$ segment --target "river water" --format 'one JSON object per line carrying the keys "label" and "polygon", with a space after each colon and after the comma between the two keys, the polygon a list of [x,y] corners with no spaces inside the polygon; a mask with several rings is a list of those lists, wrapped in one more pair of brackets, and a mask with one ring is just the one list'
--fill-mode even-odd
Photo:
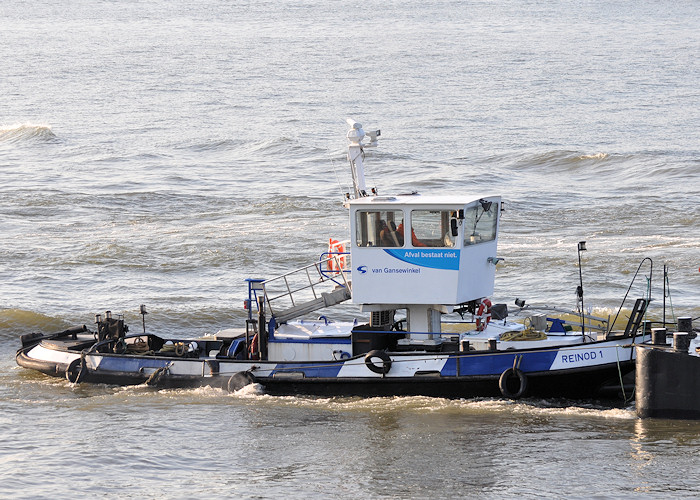
{"label": "river water", "polygon": [[[383,193],[417,190],[423,194],[498,193],[505,199],[494,300],[511,304],[516,299],[574,307],[579,276],[577,242],[587,241],[581,268],[587,305],[597,314],[615,314],[642,259],[653,259],[651,314],[700,317],[700,61],[700,12],[697,2],[526,2],[444,0],[353,5],[324,2],[99,1],[31,2],[16,0],[0,4],[0,497],[101,497],[146,498],[313,498],[542,497],[696,496],[700,423],[635,419],[633,402],[610,407],[595,401],[384,399],[269,397],[252,387],[234,395],[211,389],[173,391],[73,385],[19,369],[13,361],[19,335],[90,322],[94,314],[111,309],[139,328],[138,305],[148,305],[147,325],[156,333],[191,336],[242,324],[246,277],[270,277],[315,261],[330,237],[346,237],[348,224],[341,201],[351,182],[344,155],[347,116],[383,133],[379,148],[367,153],[368,180]],[[645,260],[630,297],[642,296],[650,271]],[[663,300],[662,266],[668,265],[670,296]],[[340,320],[360,314],[350,306],[341,308]]]}

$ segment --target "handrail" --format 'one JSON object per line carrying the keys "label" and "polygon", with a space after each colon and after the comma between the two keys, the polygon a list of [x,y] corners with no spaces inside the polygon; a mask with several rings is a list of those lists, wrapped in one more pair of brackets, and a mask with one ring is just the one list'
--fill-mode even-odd
{"label": "handrail", "polygon": [[[328,264],[332,259],[335,262],[338,270],[331,270],[328,266],[324,269],[322,265],[319,265],[319,272],[323,275],[334,281],[333,277],[342,273],[351,273],[351,265],[349,261],[351,258],[351,252],[336,252],[328,251],[320,254],[319,259],[319,264],[325,263]],[[337,259],[333,259],[333,257],[337,257]]]}
{"label": "handrail", "polygon": [[[273,307],[273,302],[282,299],[287,298],[292,307],[296,307],[301,301],[318,300],[326,290],[319,290],[320,286],[326,288],[332,283],[341,288],[351,289],[348,281],[344,272],[339,271],[333,276],[329,276],[328,265],[331,260],[341,270],[338,255],[332,255],[327,258],[273,278],[261,282],[264,296],[272,315],[284,309],[277,306]],[[307,292],[306,297],[300,298],[301,292]],[[282,291],[274,289],[276,286],[280,287]],[[325,264],[326,270],[321,269]]]}
{"label": "handrail", "polygon": [[651,258],[645,257],[640,263],[634,275],[626,292],[615,316],[612,323],[609,325],[610,330],[608,333],[611,331],[620,314],[629,294],[634,283],[645,261],[649,260],[650,268],[650,273],[648,279],[649,284],[647,288],[648,296],[648,300],[651,301],[651,288],[650,286],[652,277],[653,269],[653,262]]}

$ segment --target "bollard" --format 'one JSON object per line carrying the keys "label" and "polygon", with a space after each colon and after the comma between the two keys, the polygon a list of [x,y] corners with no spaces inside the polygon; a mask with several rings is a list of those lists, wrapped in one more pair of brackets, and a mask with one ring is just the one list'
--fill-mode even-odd
{"label": "bollard", "polygon": [[673,334],[673,347],[675,351],[679,352],[683,352],[687,353],[689,349],[690,341],[689,337],[687,332],[677,332]]}
{"label": "bollard", "polygon": [[488,340],[489,344],[489,349],[493,351],[497,350],[497,339],[493,338],[489,338]]}
{"label": "bollard", "polygon": [[463,352],[468,352],[470,349],[470,342],[467,340],[462,340],[460,343],[460,351]]}
{"label": "bollard", "polygon": [[653,345],[666,345],[667,343],[666,336],[667,332],[667,328],[653,328],[651,331],[651,341]]}
{"label": "bollard", "polygon": [[677,321],[677,332],[685,332],[689,334],[689,339],[694,339],[698,335],[693,332],[692,321],[692,317],[679,317]]}

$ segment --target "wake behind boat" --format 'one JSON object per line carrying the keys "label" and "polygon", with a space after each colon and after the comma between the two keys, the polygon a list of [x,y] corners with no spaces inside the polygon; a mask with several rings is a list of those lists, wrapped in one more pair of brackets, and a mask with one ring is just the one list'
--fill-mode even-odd
{"label": "wake behind boat", "polygon": [[[50,335],[36,333],[24,335],[16,359],[21,366],[79,383],[142,384],[170,387],[207,385],[237,390],[250,383],[259,383],[267,393],[377,396],[416,395],[450,397],[499,396],[518,398],[525,395],[579,398],[596,396],[609,381],[618,381],[634,368],[634,343],[650,336],[642,321],[651,297],[637,299],[624,331],[613,331],[610,320],[583,314],[583,287],[579,287],[579,310],[571,320],[552,317],[519,301],[517,313],[526,314],[524,322],[511,321],[506,304],[492,304],[488,297],[493,295],[502,200],[488,193],[474,195],[424,196],[414,193],[382,196],[365,185],[364,162],[365,149],[377,146],[380,130],[365,133],[361,125],[348,119],[348,155],[355,192],[345,194],[344,207],[349,210],[350,236],[345,242],[332,239],[318,261],[284,275],[268,279],[248,278],[246,306],[249,314],[244,326],[201,338],[164,338],[146,332],[144,307],[143,333],[131,334],[122,317],[108,313],[96,316],[93,330],[84,325]],[[335,322],[317,312],[347,302],[357,305],[368,316],[365,321]],[[472,322],[447,323],[444,318],[453,313],[473,318]]]}

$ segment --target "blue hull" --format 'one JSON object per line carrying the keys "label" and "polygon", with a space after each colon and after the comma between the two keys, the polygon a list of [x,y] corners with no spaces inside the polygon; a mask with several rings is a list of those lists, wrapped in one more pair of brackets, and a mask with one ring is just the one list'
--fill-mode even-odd
{"label": "blue hull", "polygon": [[[266,393],[278,395],[369,396],[405,396],[418,395],[436,397],[461,398],[484,396],[517,396],[584,398],[597,397],[634,369],[633,349],[608,341],[564,348],[485,352],[481,351],[444,353],[387,353],[383,365],[381,359],[370,360],[364,355],[344,360],[300,363],[203,358],[175,358],[171,357],[104,353],[94,353],[81,360],[79,352],[61,349],[60,342],[53,341],[49,348],[35,350],[36,346],[25,347],[17,352],[17,363],[21,366],[39,371],[52,376],[66,377],[73,381],[125,385],[147,384],[162,387],[185,387],[208,386],[234,390],[238,388],[240,374],[246,374],[246,381],[260,384]],[[504,379],[504,372],[518,370]],[[62,356],[61,361],[52,358]]]}

